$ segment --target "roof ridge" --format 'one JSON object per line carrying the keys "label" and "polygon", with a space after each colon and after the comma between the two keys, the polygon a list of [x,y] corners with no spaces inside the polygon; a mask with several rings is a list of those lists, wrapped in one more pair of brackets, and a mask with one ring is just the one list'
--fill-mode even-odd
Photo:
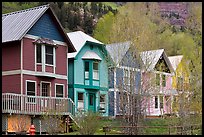
{"label": "roof ridge", "polygon": [[24,12],[37,9],[45,7],[49,7],[51,5],[49,4],[45,5],[43,5],[31,8],[17,11],[4,14],[2,14],[2,17],[15,14]]}

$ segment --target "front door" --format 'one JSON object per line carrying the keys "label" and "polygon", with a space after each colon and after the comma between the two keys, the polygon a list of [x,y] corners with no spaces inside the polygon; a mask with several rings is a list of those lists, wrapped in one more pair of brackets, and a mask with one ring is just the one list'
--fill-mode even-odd
{"label": "front door", "polygon": [[[44,97],[49,97],[50,95],[50,83],[45,83],[43,82],[41,86],[41,96]],[[48,103],[49,98],[42,98],[41,101],[41,106],[44,108],[48,107],[48,105],[49,101]]]}
{"label": "front door", "polygon": [[95,106],[96,108],[96,98],[95,93],[89,93],[88,100],[88,110],[91,111],[95,112],[96,111]]}

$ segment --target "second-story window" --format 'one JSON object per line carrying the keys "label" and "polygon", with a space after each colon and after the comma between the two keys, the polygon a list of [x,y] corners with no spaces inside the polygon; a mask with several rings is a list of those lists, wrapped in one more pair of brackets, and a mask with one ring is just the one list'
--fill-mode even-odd
{"label": "second-story window", "polygon": [[53,65],[53,47],[49,46],[45,46],[45,50],[46,60],[46,64]]}
{"label": "second-story window", "polygon": [[37,44],[36,47],[36,63],[42,63],[48,65],[54,65],[54,48],[53,46],[49,46],[41,44]]}
{"label": "second-story window", "polygon": [[42,46],[41,45],[37,45],[37,63],[42,63],[42,53],[41,50],[42,52],[41,48]]}
{"label": "second-story window", "polygon": [[85,79],[89,79],[89,62],[86,61],[85,64]]}
{"label": "second-story window", "polygon": [[99,80],[99,75],[98,62],[93,62],[93,79],[98,80]]}

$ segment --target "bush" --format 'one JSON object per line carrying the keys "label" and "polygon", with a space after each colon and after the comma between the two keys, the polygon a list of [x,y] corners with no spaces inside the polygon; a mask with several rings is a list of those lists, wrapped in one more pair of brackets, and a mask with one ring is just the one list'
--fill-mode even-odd
{"label": "bush", "polygon": [[100,114],[97,112],[87,111],[89,112],[78,112],[76,115],[75,119],[78,125],[79,125],[78,130],[81,135],[94,135],[95,132],[99,129],[100,125]]}

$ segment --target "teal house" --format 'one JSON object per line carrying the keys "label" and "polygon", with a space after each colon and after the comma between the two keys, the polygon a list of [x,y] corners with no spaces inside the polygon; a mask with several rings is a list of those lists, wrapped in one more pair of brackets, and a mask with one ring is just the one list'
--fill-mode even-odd
{"label": "teal house", "polygon": [[81,31],[74,32],[66,33],[77,51],[73,53],[69,53],[68,56],[68,96],[74,101],[75,105],[75,112],[80,111],[92,111],[96,112],[98,111],[104,116],[108,116],[108,64],[109,60],[107,56],[107,52],[104,44],[88,35]]}

